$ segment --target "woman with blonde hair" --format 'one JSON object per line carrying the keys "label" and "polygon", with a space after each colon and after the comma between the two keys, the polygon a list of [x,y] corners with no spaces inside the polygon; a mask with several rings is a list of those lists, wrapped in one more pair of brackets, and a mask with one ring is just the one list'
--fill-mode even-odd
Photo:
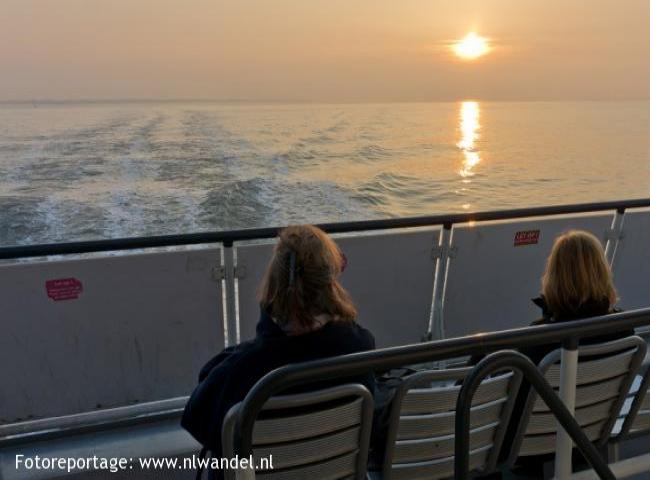
{"label": "woman with blonde hair", "polygon": [[[542,295],[532,301],[542,309],[542,317],[531,324],[538,325],[578,320],[613,313],[616,309],[617,295],[609,265],[606,259],[604,250],[599,240],[589,232],[577,230],[571,230],[559,236],[555,241],[547,261],[541,284]],[[530,387],[525,381],[521,386],[514,405],[510,423],[504,439],[504,445],[512,444]],[[552,460],[553,454],[520,458],[515,466],[515,471],[520,474],[539,478],[540,469],[544,463]],[[520,350],[537,365],[549,352],[561,347],[560,343],[533,346]],[[633,330],[624,330],[616,333],[581,339],[579,344],[590,344],[606,342],[633,335]],[[580,463],[582,459],[577,455],[573,463]],[[502,455],[507,456],[507,448]]]}
{"label": "woman with blonde hair", "polygon": [[[532,301],[542,309],[542,317],[532,324],[536,325],[570,321],[613,313],[616,309],[617,295],[609,265],[606,259],[604,250],[599,240],[591,233],[579,230],[571,230],[559,236],[555,241],[547,261],[545,271],[542,277],[542,294]],[[552,344],[527,348],[525,352],[536,363],[559,345]],[[582,343],[599,343],[634,334],[631,330],[599,337],[585,338]]]}
{"label": "woman with blonde hair", "polygon": [[[372,334],[355,322],[357,312],[349,295],[341,285],[338,279],[347,262],[335,242],[319,228],[309,225],[287,227],[281,231],[260,287],[259,296],[261,314],[254,339],[226,349],[207,363],[199,373],[199,382],[186,405],[181,424],[215,457],[221,456],[221,427],[226,414],[233,405],[242,400],[255,383],[267,373],[283,365],[374,349],[375,343]],[[346,380],[363,383],[370,391],[374,392],[374,376],[370,374]],[[337,382],[320,382],[309,386],[310,390],[324,388]]]}

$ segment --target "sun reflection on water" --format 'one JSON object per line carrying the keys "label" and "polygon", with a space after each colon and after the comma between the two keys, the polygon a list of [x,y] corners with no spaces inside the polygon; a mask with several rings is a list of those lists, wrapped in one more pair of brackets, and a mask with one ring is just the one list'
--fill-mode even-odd
{"label": "sun reflection on water", "polygon": [[481,160],[479,153],[476,149],[476,143],[479,137],[480,124],[479,122],[480,112],[479,103],[475,101],[465,101],[461,103],[460,114],[460,124],[461,140],[457,143],[457,147],[461,150],[464,156],[464,161],[458,174],[469,182],[468,178],[474,175],[474,168]]}

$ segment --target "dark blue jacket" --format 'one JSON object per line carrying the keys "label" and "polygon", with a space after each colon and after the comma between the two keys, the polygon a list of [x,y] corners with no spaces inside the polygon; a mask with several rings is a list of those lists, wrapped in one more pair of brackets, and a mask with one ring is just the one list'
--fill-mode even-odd
{"label": "dark blue jacket", "polygon": [[[266,313],[262,312],[257,327],[256,339],[226,349],[210,360],[200,371],[199,382],[186,405],[181,424],[198,442],[211,451],[213,457],[221,456],[221,430],[223,421],[229,409],[244,398],[253,385],[268,372],[285,365],[375,349],[374,336],[367,330],[355,323],[329,322],[319,329],[302,335],[288,336],[282,330]],[[363,383],[373,394],[374,390],[374,376],[370,374],[345,380]],[[319,389],[342,383],[338,380],[334,382],[319,382],[309,385],[308,389]],[[294,392],[307,389],[306,388],[290,390]]]}

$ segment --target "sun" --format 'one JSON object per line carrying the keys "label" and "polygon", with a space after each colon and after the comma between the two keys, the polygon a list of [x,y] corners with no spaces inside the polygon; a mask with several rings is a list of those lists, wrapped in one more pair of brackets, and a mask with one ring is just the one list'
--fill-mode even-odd
{"label": "sun", "polygon": [[490,51],[490,47],[486,38],[480,36],[473,32],[470,32],[462,39],[452,45],[452,49],[459,58],[466,60],[474,60],[484,55]]}

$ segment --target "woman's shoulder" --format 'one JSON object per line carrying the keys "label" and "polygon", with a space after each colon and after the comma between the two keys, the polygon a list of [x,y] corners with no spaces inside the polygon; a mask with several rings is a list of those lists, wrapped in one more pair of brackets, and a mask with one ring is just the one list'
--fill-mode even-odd
{"label": "woman's shoulder", "polygon": [[329,323],[323,328],[323,332],[336,338],[341,341],[353,344],[358,346],[360,350],[367,350],[375,348],[375,339],[373,334],[366,328],[355,321],[334,321]]}
{"label": "woman's shoulder", "polygon": [[312,360],[318,358],[341,355],[370,350],[375,348],[374,338],[368,330],[356,324],[346,324],[342,322],[330,322],[319,329],[305,334],[290,336],[263,337],[250,344],[234,358],[226,368],[230,370],[243,371],[254,376],[274,368],[290,363]]}
{"label": "woman's shoulder", "polygon": [[354,330],[358,336],[361,341],[368,345],[370,349],[375,349],[375,340],[374,336],[371,331],[357,323],[353,322],[351,326]]}
{"label": "woman's shoulder", "polygon": [[285,352],[285,345],[280,341],[269,340],[263,341],[256,340],[242,343],[236,346],[235,351],[227,359],[210,372],[210,381],[222,384],[226,379],[230,379],[234,374],[237,379],[237,383],[249,387],[271,370],[287,363],[284,358]]}

